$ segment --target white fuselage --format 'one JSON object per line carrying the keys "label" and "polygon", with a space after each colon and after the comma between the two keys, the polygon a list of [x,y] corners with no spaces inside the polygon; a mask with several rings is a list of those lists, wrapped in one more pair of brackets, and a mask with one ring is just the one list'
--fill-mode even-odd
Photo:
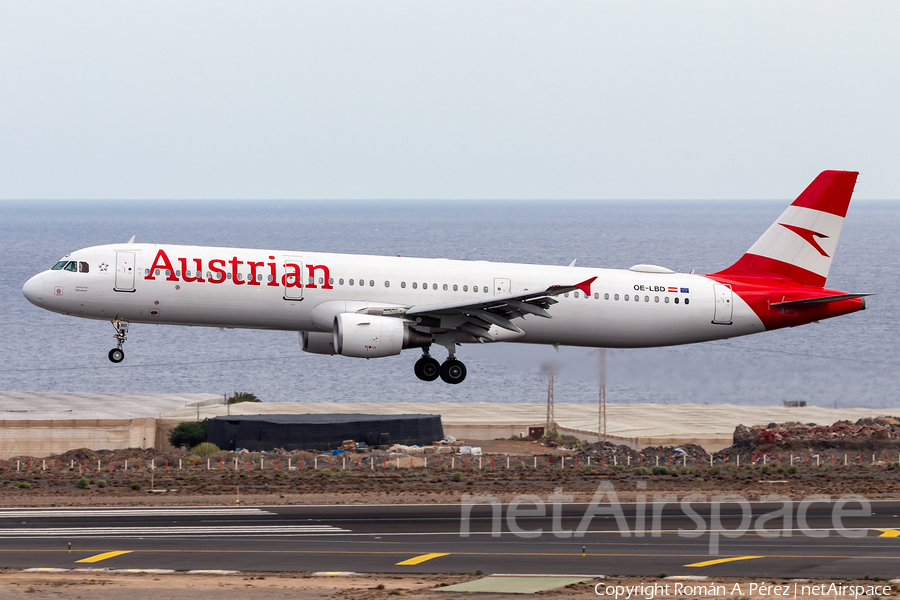
{"label": "white fuselage", "polygon": [[[739,296],[730,292],[729,320],[716,319],[716,302],[723,286],[704,276],[667,273],[452,260],[146,244],[119,244],[87,248],[71,253],[64,260],[87,262],[88,273],[53,269],[38,274],[26,284],[25,293],[29,300],[50,311],[87,318],[145,323],[319,332],[330,331],[335,311],[346,305],[347,313],[368,307],[407,307],[465,302],[568,284],[595,277],[589,298],[582,291],[559,295],[548,319],[532,316],[515,321],[525,334],[499,335],[496,341],[600,347],[647,347],[683,344],[731,337],[766,331],[761,321]],[[160,256],[161,249],[172,268],[168,271]],[[450,317],[442,326],[454,327]]]}

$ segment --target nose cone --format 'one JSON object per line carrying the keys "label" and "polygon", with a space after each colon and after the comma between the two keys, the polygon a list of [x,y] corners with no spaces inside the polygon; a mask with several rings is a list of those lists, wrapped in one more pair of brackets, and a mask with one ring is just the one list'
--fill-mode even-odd
{"label": "nose cone", "polygon": [[23,287],[23,293],[28,301],[37,306],[41,306],[43,298],[43,281],[41,275],[36,275],[28,280]]}

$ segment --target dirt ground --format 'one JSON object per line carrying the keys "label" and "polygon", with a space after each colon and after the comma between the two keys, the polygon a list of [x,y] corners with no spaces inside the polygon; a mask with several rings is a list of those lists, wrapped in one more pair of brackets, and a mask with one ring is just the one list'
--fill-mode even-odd
{"label": "dirt ground", "polygon": [[[420,600],[450,600],[454,598],[474,597],[480,600],[495,600],[521,598],[521,594],[510,594],[442,592],[434,588],[476,579],[473,575],[364,575],[349,577],[315,577],[308,574],[259,574],[243,573],[239,575],[135,574],[84,575],[71,573],[39,574],[7,571],[0,573],[0,600],[55,598],[88,598],[92,600],[117,600],[138,595],[147,599],[210,600],[232,599],[275,600],[312,600],[322,598],[341,600],[389,600],[400,597],[408,597]],[[698,600],[773,600],[785,597],[784,590],[774,586],[785,586],[792,592],[786,597],[793,597],[793,585],[798,585],[798,597],[804,600],[833,599],[835,595],[827,593],[803,593],[803,586],[820,586],[817,591],[824,591],[832,583],[844,586],[863,586],[865,591],[859,596],[865,600],[896,596],[896,586],[883,581],[869,581],[718,579],[680,582],[682,586],[691,586],[691,593],[675,589],[675,581],[652,577],[642,578],[612,578],[602,581],[596,580],[536,594],[542,598],[574,600],[581,598],[616,597],[597,595],[594,587],[599,583],[603,592],[609,586],[669,586],[668,593],[658,590],[655,597],[660,600],[692,598]],[[693,586],[724,586],[726,594],[704,593]],[[879,586],[877,595],[867,586]],[[891,589],[885,594],[884,585],[889,585]],[[633,599],[647,597],[631,595]]]}
{"label": "dirt ground", "polygon": [[[188,504],[264,504],[436,503],[457,503],[463,494],[491,494],[506,502],[523,493],[548,495],[560,486],[577,501],[589,501],[601,481],[612,481],[620,500],[632,500],[640,487],[640,493],[707,494],[739,494],[751,500],[772,494],[783,494],[799,499],[816,493],[834,496],[859,493],[871,499],[900,497],[900,469],[887,465],[811,465],[768,470],[755,465],[669,469],[667,474],[637,473],[635,467],[601,468],[576,463],[569,457],[562,466],[562,456],[545,457],[523,456],[509,457],[509,469],[505,457],[482,456],[480,469],[476,456],[467,463],[458,455],[450,465],[408,468],[409,457],[400,458],[400,468],[386,460],[372,467],[350,461],[343,465],[334,460],[330,470],[324,461],[316,471],[308,462],[303,469],[287,470],[287,463],[257,462],[219,465],[193,464],[146,467],[125,469],[119,465],[108,471],[108,463],[101,463],[102,471],[96,471],[96,462],[76,466],[51,464],[43,471],[41,461],[32,461],[32,471],[20,463],[20,470],[0,468],[0,506],[51,506]],[[88,487],[80,490],[76,484],[84,476]]]}

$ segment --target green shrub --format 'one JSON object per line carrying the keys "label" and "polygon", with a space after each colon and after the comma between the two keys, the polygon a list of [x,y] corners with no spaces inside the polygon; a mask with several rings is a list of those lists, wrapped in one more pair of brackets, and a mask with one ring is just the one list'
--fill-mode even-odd
{"label": "green shrub", "polygon": [[27,482],[21,482],[15,487],[22,489],[31,489],[31,484]]}
{"label": "green shrub", "polygon": [[634,473],[637,475],[645,475],[649,473],[650,472],[647,468],[643,467],[638,467],[634,469]]}
{"label": "green shrub", "polygon": [[617,464],[617,465],[612,466],[613,470],[619,471],[623,471],[625,469],[625,465],[621,465]]}
{"label": "green shrub", "polygon": [[669,474],[669,470],[666,466],[657,465],[652,468],[652,473],[655,475],[667,475]]}
{"label": "green shrub", "polygon": [[588,473],[589,472],[593,471],[593,466],[591,465],[585,465],[581,467],[582,472]]}
{"label": "green shrub", "polygon": [[459,482],[463,480],[464,476],[462,472],[457,471],[451,474],[451,480],[455,482]]}
{"label": "green shrub", "polygon": [[98,488],[103,488],[107,487],[108,483],[104,480],[98,480],[96,484]]}
{"label": "green shrub", "polygon": [[261,400],[253,394],[248,392],[239,392],[235,391],[233,395],[227,398],[227,404],[234,404],[246,402],[261,402]]}
{"label": "green shrub", "polygon": [[794,474],[798,473],[799,469],[800,468],[796,465],[792,465],[788,468],[788,472],[792,474]]}
{"label": "green shrub", "polygon": [[717,465],[708,469],[708,473],[711,475],[717,475],[722,471],[722,467],[718,465]]}
{"label": "green shrub", "polygon": [[175,447],[179,447],[185,445],[193,447],[207,441],[208,425],[208,419],[201,421],[182,422],[168,433],[168,439],[170,444]]}
{"label": "green shrub", "polygon": [[90,487],[90,483],[88,479],[83,477],[77,481],[75,486],[79,489],[86,489]]}
{"label": "green shrub", "polygon": [[785,468],[780,466],[775,470],[775,471],[780,474],[786,473],[785,472]]}
{"label": "green shrub", "polygon": [[132,490],[137,491],[141,490],[141,484],[137,482],[133,482],[130,486]]}
{"label": "green shrub", "polygon": [[680,469],[681,473],[685,475],[692,474],[694,473],[694,468],[686,466],[682,466]]}
{"label": "green shrub", "polygon": [[729,464],[727,465],[726,465],[725,469],[730,472],[734,472],[738,470],[735,464]]}
{"label": "green shrub", "polygon": [[191,482],[192,481],[198,481],[199,479],[199,477],[195,475],[193,475],[189,478]]}
{"label": "green shrub", "polygon": [[764,465],[760,467],[760,473],[763,474],[768,474],[772,472],[772,467],[768,465]]}
{"label": "green shrub", "polygon": [[212,443],[208,442],[203,442],[191,448],[191,452],[202,458],[216,453],[220,451],[219,447]]}

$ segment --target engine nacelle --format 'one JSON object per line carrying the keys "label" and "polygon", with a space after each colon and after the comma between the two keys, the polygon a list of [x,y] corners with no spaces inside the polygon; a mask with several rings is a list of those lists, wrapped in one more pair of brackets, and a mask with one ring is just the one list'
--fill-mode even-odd
{"label": "engine nacelle", "polygon": [[336,354],[334,346],[334,337],[333,333],[317,332],[310,332],[302,331],[300,334],[301,346],[303,351],[316,354],[332,355]]}
{"label": "engine nacelle", "polygon": [[401,318],[353,313],[341,313],[334,318],[333,341],[335,351],[344,356],[367,358],[384,357],[400,354],[401,349],[426,346],[432,343],[432,337],[411,329]]}

